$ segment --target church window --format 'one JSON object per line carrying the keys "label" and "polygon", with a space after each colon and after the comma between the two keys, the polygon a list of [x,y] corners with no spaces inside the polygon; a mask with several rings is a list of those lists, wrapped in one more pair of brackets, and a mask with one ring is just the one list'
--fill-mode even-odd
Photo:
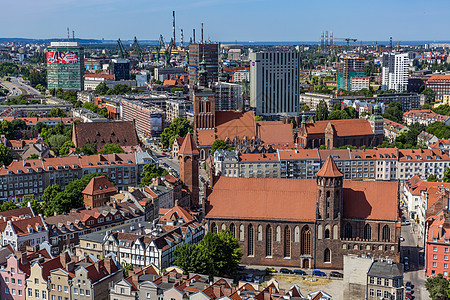
{"label": "church window", "polygon": [[323,233],[323,226],[320,224],[319,223],[317,230],[317,237],[319,240],[322,239]]}
{"label": "church window", "polygon": [[215,222],[214,221],[211,225],[211,232],[213,233],[217,233],[217,227]]}
{"label": "church window", "polygon": [[344,228],[344,237],[347,238],[352,238],[352,225],[349,223],[347,223]]}
{"label": "church window", "polygon": [[385,225],[382,230],[382,237],[383,241],[390,241],[390,229],[388,225]]}
{"label": "church window", "polygon": [[249,225],[248,226],[248,235],[247,239],[248,245],[248,256],[253,256],[254,254],[254,232],[253,225],[251,224]]}
{"label": "church window", "polygon": [[327,224],[325,227],[324,237],[325,239],[329,239],[330,237],[330,226]]}
{"label": "church window", "polygon": [[266,230],[266,256],[272,256],[272,229],[270,225],[267,225]]}
{"label": "church window", "polygon": [[366,224],[364,228],[364,239],[369,240],[371,240],[371,226],[368,224]]}
{"label": "church window", "polygon": [[229,229],[230,231],[233,235],[234,237],[236,235],[235,228],[235,227],[234,223],[231,223]]}
{"label": "church window", "polygon": [[300,239],[300,231],[298,226],[297,225],[294,229],[294,241],[295,243],[299,243]]}
{"label": "church window", "polygon": [[279,226],[277,226],[276,231],[276,242],[281,242],[281,227]]}
{"label": "church window", "polygon": [[258,241],[262,241],[262,234],[263,236],[262,231],[262,226],[260,225],[258,225],[257,233],[257,237]]}
{"label": "church window", "polygon": [[329,248],[326,248],[324,252],[324,263],[331,263],[331,252]]}
{"label": "church window", "polygon": [[290,257],[291,255],[291,232],[289,227],[287,225],[284,230],[284,257]]}
{"label": "church window", "polygon": [[239,234],[240,241],[244,241],[244,226],[245,225],[241,224],[239,230],[240,231]]}
{"label": "church window", "polygon": [[223,223],[222,222],[221,230],[226,230],[226,225]]}
{"label": "church window", "polygon": [[309,227],[307,225],[302,228],[301,239],[302,239],[301,246],[301,254],[304,255],[310,255],[311,253],[311,231]]}
{"label": "church window", "polygon": [[339,226],[335,225],[333,227],[333,239],[338,239],[338,227]]}

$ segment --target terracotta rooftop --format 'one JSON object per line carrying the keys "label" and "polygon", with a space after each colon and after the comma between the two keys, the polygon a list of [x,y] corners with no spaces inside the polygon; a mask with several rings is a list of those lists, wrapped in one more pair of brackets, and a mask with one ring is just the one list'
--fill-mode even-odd
{"label": "terracotta rooftop", "polygon": [[184,139],[182,144],[181,145],[178,153],[180,154],[187,155],[198,155],[199,153],[198,149],[190,133],[188,133]]}
{"label": "terracotta rooftop", "polygon": [[92,178],[86,187],[82,192],[82,194],[93,195],[97,195],[115,192],[117,192],[117,188],[108,180],[106,176],[99,176]]}
{"label": "terracotta rooftop", "polygon": [[247,137],[249,138],[256,137],[256,123],[253,111],[242,112],[238,111],[217,111],[215,115],[216,117],[215,121],[216,131],[216,135],[217,139],[226,140],[227,137],[232,140],[236,137],[242,138]]}
{"label": "terracotta rooftop", "polygon": [[293,132],[293,128],[291,123],[286,124],[281,121],[256,121],[257,127],[258,135],[262,142],[267,145],[276,144],[288,144],[293,143],[294,139]]}
{"label": "terracotta rooftop", "polygon": [[345,119],[341,120],[333,120],[317,121],[310,123],[306,123],[306,129],[308,134],[323,134],[327,125],[330,122],[335,132],[336,136],[350,136],[369,135],[373,134],[373,132],[369,122],[365,119]]}
{"label": "terracotta rooftop", "polygon": [[31,208],[32,207],[22,207],[24,208],[19,208],[6,211],[0,212],[0,220],[7,221],[13,219],[20,219],[30,217],[34,217],[35,215]]}
{"label": "terracotta rooftop", "polygon": [[[315,179],[289,179],[220,177],[214,187],[209,199],[210,205],[207,218],[274,220],[314,220],[316,211],[317,185]],[[344,180],[343,184],[344,196],[344,218],[361,218],[397,221],[397,182],[359,181]]]}
{"label": "terracotta rooftop", "polygon": [[332,156],[328,156],[328,157],[320,170],[317,172],[317,176],[326,177],[342,177],[343,175],[339,170],[336,165],[334,161],[331,157]]}

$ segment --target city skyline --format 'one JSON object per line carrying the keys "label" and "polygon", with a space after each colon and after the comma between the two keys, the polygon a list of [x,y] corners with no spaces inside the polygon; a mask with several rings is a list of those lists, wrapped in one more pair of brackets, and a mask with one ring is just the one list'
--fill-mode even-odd
{"label": "city skyline", "polygon": [[[18,19],[16,14],[5,14],[0,21],[0,26],[5,29],[0,38],[63,38],[67,36],[66,28],[74,29],[76,38],[95,39],[132,39],[135,35],[141,40],[156,40],[161,33],[168,40],[172,35],[172,11],[176,10],[176,37],[180,41],[180,29],[184,29],[184,43],[188,42],[192,34],[192,29],[196,28],[197,42],[200,38],[201,23],[204,23],[204,40],[220,41],[318,41],[322,30],[333,31],[335,39],[349,37],[364,41],[387,41],[392,36],[395,41],[445,40],[446,16],[450,11],[450,3],[436,0],[429,1],[426,7],[419,6],[419,0],[407,1],[379,1],[377,7],[361,7],[358,1],[346,0],[338,2],[327,0],[319,2],[314,2],[250,0],[241,1],[231,0],[225,3],[217,0],[199,0],[188,2],[176,0],[169,3],[150,3],[140,0],[131,3],[116,0],[78,1],[70,0],[62,2],[53,0],[35,1],[26,0],[21,2],[8,2],[3,5],[5,11],[20,12]],[[439,10],[432,9],[439,6]]]}

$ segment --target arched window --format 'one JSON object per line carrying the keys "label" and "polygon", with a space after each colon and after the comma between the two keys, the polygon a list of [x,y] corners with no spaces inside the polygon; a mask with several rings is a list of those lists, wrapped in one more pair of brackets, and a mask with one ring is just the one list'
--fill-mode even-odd
{"label": "arched window", "polygon": [[[326,194],[326,199],[328,200],[330,197],[330,191],[327,191]],[[328,182],[328,179],[327,180]]]}
{"label": "arched window", "polygon": [[247,239],[248,245],[248,249],[247,247],[248,252],[248,256],[253,256],[254,254],[254,232],[253,225],[251,224],[249,225],[248,226],[248,241]]}
{"label": "arched window", "polygon": [[257,230],[257,239],[258,241],[262,241],[262,237],[263,235],[262,230],[262,226],[260,225],[258,225]]}
{"label": "arched window", "polygon": [[325,239],[329,239],[330,237],[330,225],[327,224],[325,227],[324,237]]}
{"label": "arched window", "polygon": [[270,225],[267,225],[266,230],[266,256],[272,256],[272,244],[273,246],[272,237],[272,229]]}
{"label": "arched window", "polygon": [[294,241],[295,243],[299,243],[300,239],[300,231],[298,226],[295,226],[294,231]]}
{"label": "arched window", "polygon": [[221,230],[226,230],[226,225],[223,223],[222,222]]}
{"label": "arched window", "polygon": [[215,222],[214,221],[211,225],[211,232],[213,233],[217,233],[217,227]]}
{"label": "arched window", "polygon": [[338,227],[339,226],[335,225],[333,227],[333,239],[337,239],[339,238],[338,235],[339,235],[338,232]]}
{"label": "arched window", "polygon": [[371,240],[371,226],[368,224],[366,224],[364,228],[364,239],[369,240]]}
{"label": "arched window", "polygon": [[347,238],[352,238],[352,227],[350,223],[346,223],[345,227],[344,228],[344,237]]}
{"label": "arched window", "polygon": [[276,242],[280,242],[281,240],[281,228],[282,227],[278,226],[276,228]]}
{"label": "arched window", "polygon": [[317,237],[318,239],[322,239],[323,233],[323,226],[320,224],[319,223],[317,230]]}
{"label": "arched window", "polygon": [[244,241],[244,226],[242,223],[239,228],[239,237],[240,241]]}
{"label": "arched window", "polygon": [[329,248],[326,248],[324,252],[324,263],[331,263],[331,252]]}
{"label": "arched window", "polygon": [[385,241],[390,241],[390,229],[388,225],[385,225],[382,230],[382,240]]}
{"label": "arched window", "polygon": [[235,230],[235,226],[234,223],[231,223],[229,227],[230,232],[235,236],[236,234]]}
{"label": "arched window", "polygon": [[291,255],[291,232],[289,227],[287,225],[284,230],[284,257],[290,257]]}
{"label": "arched window", "polygon": [[309,227],[307,225],[302,228],[301,239],[302,239],[301,246],[301,254],[304,255],[310,255],[311,253],[311,231]]}

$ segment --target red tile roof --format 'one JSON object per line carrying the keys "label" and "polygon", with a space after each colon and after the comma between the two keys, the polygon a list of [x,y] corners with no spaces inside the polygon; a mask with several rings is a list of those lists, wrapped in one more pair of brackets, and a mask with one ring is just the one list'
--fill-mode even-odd
{"label": "red tile roof", "polygon": [[328,157],[320,170],[317,172],[317,176],[326,177],[342,177],[343,175],[339,170],[336,165],[334,161],[331,157],[332,156],[328,156]]}
{"label": "red tile roof", "polygon": [[22,219],[27,217],[31,217],[36,216],[30,207],[24,207],[22,208],[12,209],[12,210],[0,212],[0,220],[3,219],[3,221],[7,221],[13,219]]}
{"label": "red tile roof", "polygon": [[[210,205],[206,218],[276,220],[314,220],[316,211],[317,185],[315,179],[288,179],[220,177],[214,187],[209,199]],[[344,218],[360,218],[390,220],[397,220],[397,182],[361,181],[344,180],[343,184],[344,196]]]}
{"label": "red tile roof", "polygon": [[188,155],[198,155],[199,153],[198,149],[190,133],[188,133],[184,139],[182,144],[178,152],[179,154]]}
{"label": "red tile roof", "polygon": [[276,144],[286,144],[293,143],[294,139],[293,132],[293,128],[291,123],[286,124],[281,121],[259,121],[255,123],[257,124],[258,135],[262,142],[267,145]]}
{"label": "red tile roof", "polygon": [[317,121],[310,123],[306,123],[306,129],[308,134],[323,134],[327,125],[330,122],[337,136],[350,136],[369,135],[374,133],[371,127],[369,122],[365,119],[344,119],[342,120],[333,120]]}
{"label": "red tile roof", "polygon": [[117,192],[117,188],[108,180],[106,176],[99,176],[92,178],[86,187],[82,192],[82,194],[93,195],[105,194],[108,193]]}
{"label": "red tile roof", "polygon": [[160,209],[159,214],[163,216],[160,217],[160,221],[172,221],[173,218],[178,219],[182,218],[186,224],[187,223],[188,223],[195,220],[191,213],[189,211],[182,207],[178,205],[177,205],[170,209]]}
{"label": "red tile roof", "polygon": [[253,111],[248,111],[243,113],[239,111],[216,111],[216,118],[215,122],[217,139],[225,140],[227,137],[232,140],[236,137],[242,138],[247,137],[251,139],[252,137],[256,137],[256,123]]}

